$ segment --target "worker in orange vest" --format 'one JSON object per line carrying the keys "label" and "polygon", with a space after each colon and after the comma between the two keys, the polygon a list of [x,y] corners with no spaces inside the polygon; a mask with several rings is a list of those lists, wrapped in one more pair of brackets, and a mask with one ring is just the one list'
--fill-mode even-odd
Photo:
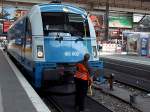
{"label": "worker in orange vest", "polygon": [[89,61],[90,56],[89,54],[85,54],[84,57],[84,59],[78,63],[76,65],[77,70],[76,70],[75,74],[74,78],[75,76],[76,91],[75,98],[75,102],[76,110],[77,108],[79,112],[84,112],[84,103],[85,97],[87,94],[88,86],[91,82],[92,81],[90,77],[90,71],[88,63],[88,59]]}

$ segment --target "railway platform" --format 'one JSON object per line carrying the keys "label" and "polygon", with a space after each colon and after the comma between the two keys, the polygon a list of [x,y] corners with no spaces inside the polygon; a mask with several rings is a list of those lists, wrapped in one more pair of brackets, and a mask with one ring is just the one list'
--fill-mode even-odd
{"label": "railway platform", "polygon": [[107,74],[113,73],[115,74],[115,78],[120,81],[127,84],[137,87],[150,92],[150,75],[150,58],[143,57],[139,56],[121,55],[104,55],[106,56],[101,56],[101,58],[104,62],[104,68],[105,68],[104,72],[105,76]]}
{"label": "railway platform", "polygon": [[107,82],[106,83],[100,84],[94,84],[93,87],[99,89],[103,92],[110,95],[115,97],[129,104],[135,108],[142,112],[149,112],[150,108],[150,98],[149,94],[145,94],[145,95],[139,93],[135,93],[135,91],[132,91],[128,89],[125,89],[121,86],[115,86],[114,84],[113,90],[110,90],[110,89]]}
{"label": "railway platform", "polygon": [[18,70],[5,53],[0,48],[0,112],[50,112],[50,111],[43,102],[23,76]]}
{"label": "railway platform", "polygon": [[138,64],[146,65],[150,66],[150,58],[142,56],[127,55],[126,55],[100,55],[100,57],[110,59],[121,61],[133,63]]}

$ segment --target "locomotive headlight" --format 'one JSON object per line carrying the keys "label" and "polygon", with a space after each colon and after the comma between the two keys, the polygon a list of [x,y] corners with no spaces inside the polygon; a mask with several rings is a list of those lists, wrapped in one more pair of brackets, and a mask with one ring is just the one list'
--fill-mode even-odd
{"label": "locomotive headlight", "polygon": [[39,58],[43,58],[44,56],[43,50],[43,46],[42,45],[38,45],[37,48],[37,57]]}
{"label": "locomotive headlight", "polygon": [[38,52],[37,54],[38,58],[43,58],[43,52],[39,51]]}

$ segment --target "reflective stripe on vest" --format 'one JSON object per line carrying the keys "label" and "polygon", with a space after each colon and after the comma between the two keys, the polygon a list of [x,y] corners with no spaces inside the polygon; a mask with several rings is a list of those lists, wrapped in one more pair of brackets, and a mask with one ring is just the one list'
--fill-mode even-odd
{"label": "reflective stripe on vest", "polygon": [[82,73],[78,71],[75,73],[75,77],[78,78],[82,79],[83,80],[88,80],[88,74],[86,73]]}
{"label": "reflective stripe on vest", "polygon": [[[89,76],[88,70],[87,70],[83,64],[80,64],[76,65],[79,67],[79,71],[76,71],[75,76],[77,78],[79,78],[83,80],[88,80]],[[80,66],[78,66],[78,65],[79,65]]]}

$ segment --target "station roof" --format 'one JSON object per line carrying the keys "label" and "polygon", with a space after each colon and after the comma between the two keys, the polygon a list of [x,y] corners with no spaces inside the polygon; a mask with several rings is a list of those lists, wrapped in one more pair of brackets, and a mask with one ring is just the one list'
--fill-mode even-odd
{"label": "station roof", "polygon": [[[85,7],[90,10],[105,10],[106,4],[109,3],[110,9],[111,10],[123,11],[130,12],[136,12],[149,13],[150,15],[150,0],[62,0],[62,2],[67,2],[76,4],[80,5],[79,4],[83,7]],[[33,5],[39,3],[48,3],[52,0],[1,0],[2,2],[0,4],[4,3],[6,4],[19,5],[17,4],[24,5]]]}

